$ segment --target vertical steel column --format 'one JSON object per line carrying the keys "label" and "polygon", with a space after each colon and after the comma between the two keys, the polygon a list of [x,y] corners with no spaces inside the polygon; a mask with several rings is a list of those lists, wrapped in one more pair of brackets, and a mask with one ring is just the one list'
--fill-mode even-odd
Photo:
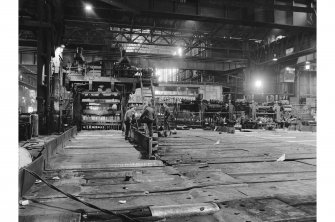
{"label": "vertical steel column", "polygon": [[153,138],[151,137],[147,138],[149,139],[148,144],[148,159],[150,159],[152,155],[152,144]]}
{"label": "vertical steel column", "polygon": [[[39,117],[39,122],[40,134],[50,133],[53,131],[52,126],[51,106],[50,99],[50,85],[51,69],[50,65],[51,55],[51,46],[53,43],[52,32],[47,27],[43,27],[39,26],[37,33],[37,110]],[[37,3],[38,10],[37,15],[40,23],[46,22],[51,25],[51,7],[48,1],[47,2],[40,0]],[[46,76],[43,80],[43,73],[45,77]]]}
{"label": "vertical steel column", "polygon": [[126,110],[127,112],[127,108],[126,106],[128,102],[127,96],[126,94],[125,85],[122,85],[122,90],[120,103],[121,113],[120,117],[121,121],[121,127],[122,129],[125,125],[124,124],[124,117]]}
{"label": "vertical steel column", "polygon": [[237,89],[238,85],[237,81],[237,77],[235,77],[235,101],[237,98]]}
{"label": "vertical steel column", "polygon": [[91,80],[89,80],[89,91],[92,91],[93,89],[93,81]]}
{"label": "vertical steel column", "polygon": [[[45,117],[45,89],[43,81],[43,75],[45,60],[45,48],[44,42],[45,44],[44,37],[43,28],[39,26],[37,33],[37,112],[39,116],[39,134],[43,134],[45,131],[46,124]],[[43,2],[39,0],[37,4],[38,4],[38,11],[39,21],[42,22],[43,20],[44,15],[44,11]]]}
{"label": "vertical steel column", "polygon": [[299,102],[300,100],[300,75],[301,71],[299,71],[301,70],[297,71],[296,84],[296,95],[295,95],[297,98]]}
{"label": "vertical steel column", "polygon": [[150,79],[150,83],[152,96],[152,105],[155,106],[155,98],[154,87],[152,81],[152,79]]}
{"label": "vertical steel column", "polygon": [[152,104],[156,113],[156,129],[158,129],[158,124],[157,111],[155,101],[155,95],[154,88],[152,80],[152,78],[150,78],[151,89],[152,97]]}
{"label": "vertical steel column", "polygon": [[[51,58],[51,48],[52,34],[51,30],[46,31],[44,29],[45,33],[46,54],[45,63],[46,84],[47,89],[46,92],[46,104],[47,108],[46,112],[47,122],[47,133],[50,134],[53,132],[54,125],[53,120],[51,101],[51,82],[50,80],[52,76],[51,68],[50,64]],[[46,10],[47,22],[50,23],[51,21],[51,9],[50,4],[46,3]]]}
{"label": "vertical steel column", "polygon": [[[144,105],[144,101],[143,90],[143,85],[142,76],[140,76],[140,81],[141,91],[142,105]],[[142,74],[141,73],[141,75],[142,75]]]}
{"label": "vertical steel column", "polygon": [[64,131],[62,118],[63,114],[63,110],[62,108],[64,99],[63,98],[61,94],[61,90],[63,86],[62,81],[63,69],[62,71],[63,64],[62,66],[62,61],[60,61],[59,72],[58,81],[59,79],[59,129],[62,133]]}

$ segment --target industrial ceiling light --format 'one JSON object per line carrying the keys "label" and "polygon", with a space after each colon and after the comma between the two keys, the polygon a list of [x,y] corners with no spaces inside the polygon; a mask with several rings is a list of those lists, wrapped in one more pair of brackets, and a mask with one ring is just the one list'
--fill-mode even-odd
{"label": "industrial ceiling light", "polygon": [[280,40],[286,37],[287,36],[280,35],[276,37],[276,41],[279,40]]}
{"label": "industrial ceiling light", "polygon": [[256,88],[260,88],[262,86],[262,82],[259,80],[258,79],[255,83]]}
{"label": "industrial ceiling light", "polygon": [[277,61],[278,60],[276,56],[276,55],[275,53],[272,60],[275,61]]}
{"label": "industrial ceiling light", "polygon": [[90,12],[94,9],[93,8],[91,4],[87,4],[86,2],[85,6],[85,10],[88,12]]}
{"label": "industrial ceiling light", "polygon": [[178,47],[178,51],[177,52],[180,57],[182,56],[182,48],[180,47]]}
{"label": "industrial ceiling light", "polygon": [[308,61],[306,61],[305,68],[306,70],[310,70],[310,62]]}

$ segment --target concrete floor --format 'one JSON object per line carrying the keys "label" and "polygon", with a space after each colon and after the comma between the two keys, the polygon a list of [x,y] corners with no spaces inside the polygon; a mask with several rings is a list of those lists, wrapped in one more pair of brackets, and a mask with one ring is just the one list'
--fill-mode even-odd
{"label": "concrete floor", "polygon": [[[277,130],[279,131],[268,131],[238,132],[231,134],[200,130],[190,130],[188,131],[178,131],[177,135],[159,139],[158,155],[161,160],[143,160],[138,150],[123,138],[120,131],[83,131],[68,143],[63,152],[52,159],[43,177],[62,190],[105,209],[128,212],[153,206],[164,206],[192,204],[214,202],[221,208],[216,213],[205,216],[186,216],[166,219],[166,221],[280,221],[316,221],[316,133]],[[20,221],[80,221],[122,221],[116,218],[106,215],[72,200],[40,183],[33,186],[24,197],[33,201],[20,209]],[[285,153],[286,160],[282,162],[275,161]],[[52,180],[53,176],[58,176],[60,180]],[[149,218],[144,218],[140,221],[149,221]],[[82,217],[84,211],[87,217]]]}

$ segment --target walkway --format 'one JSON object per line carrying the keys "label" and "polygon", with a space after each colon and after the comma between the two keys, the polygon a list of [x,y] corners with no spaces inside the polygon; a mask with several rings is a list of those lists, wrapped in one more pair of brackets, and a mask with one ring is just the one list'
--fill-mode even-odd
{"label": "walkway", "polygon": [[[230,134],[199,130],[181,131],[171,137],[160,138],[158,154],[162,160],[142,160],[139,152],[123,138],[119,131],[83,131],[64,148],[64,153],[57,155],[50,163],[49,168],[44,173],[44,178],[62,190],[76,196],[85,201],[106,209],[132,213],[136,218],[163,215],[160,211],[151,206],[167,206],[163,213],[175,206],[183,211],[182,217],[171,218],[166,221],[273,221],[277,220],[286,221],[295,219],[303,221],[314,221],[316,213],[316,148],[313,142],[316,137],[315,133],[282,131],[278,132],[264,131]],[[34,185],[25,196],[31,203],[20,210],[20,221],[43,221],[47,219],[57,221],[120,221],[72,200],[46,186],[44,183]],[[216,213],[205,216],[196,216],[188,217],[185,212],[195,213],[208,210],[205,203],[217,203]],[[281,162],[276,161],[284,153],[287,161]],[[191,209],[199,204],[199,208]],[[173,210],[172,215],[179,210]]]}

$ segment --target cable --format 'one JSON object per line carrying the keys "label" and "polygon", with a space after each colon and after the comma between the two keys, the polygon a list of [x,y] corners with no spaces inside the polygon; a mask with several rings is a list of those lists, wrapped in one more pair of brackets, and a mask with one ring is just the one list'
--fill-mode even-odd
{"label": "cable", "polygon": [[48,182],[46,181],[34,172],[31,171],[25,168],[22,168],[26,171],[35,177],[43,182],[48,186],[53,189],[63,194],[68,197],[89,207],[100,211],[104,213],[120,217],[120,218],[135,222],[139,222],[138,220],[131,218],[124,214],[119,214],[109,210],[98,207],[90,203],[83,201],[76,197],[59,189]]}

